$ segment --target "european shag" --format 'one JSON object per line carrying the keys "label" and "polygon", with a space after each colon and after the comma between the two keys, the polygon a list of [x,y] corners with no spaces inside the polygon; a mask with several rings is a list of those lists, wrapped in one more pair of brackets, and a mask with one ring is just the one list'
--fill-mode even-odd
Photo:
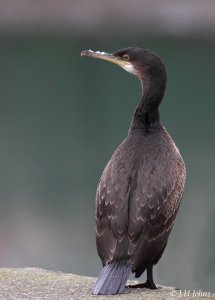
{"label": "european shag", "polygon": [[115,151],[105,168],[98,184],[96,196],[96,241],[98,254],[102,261],[103,269],[95,285],[93,294],[117,294],[123,291],[130,273],[135,273],[135,277],[139,278],[146,269],[147,273],[147,282],[128,287],[143,287],[153,289],[157,288],[153,279],[153,266],[158,263],[164,251],[178,211],[184,188],[186,175],[185,164],[173,140],[164,127],[160,123],[158,109],[166,88],[167,74],[165,65],[158,56],[151,51],[141,48],[129,47],[117,51],[112,54],[97,51],[87,50],[81,52],[81,56],[88,56],[108,61],[118,65],[127,71],[137,76],[142,85],[143,94],[140,102],[134,111],[128,135]]}

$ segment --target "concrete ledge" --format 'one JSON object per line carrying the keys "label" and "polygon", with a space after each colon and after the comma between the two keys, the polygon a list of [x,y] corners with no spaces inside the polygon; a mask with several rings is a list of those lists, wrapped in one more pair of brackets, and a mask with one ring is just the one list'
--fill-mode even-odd
{"label": "concrete ledge", "polygon": [[[153,299],[157,300],[166,299],[187,299],[185,300],[194,299],[198,300],[203,299],[215,299],[215,296],[207,297],[198,297],[193,298],[193,295],[187,296],[181,295],[179,291],[169,287],[162,287],[158,290],[153,291],[144,289],[126,289],[123,294],[112,296],[96,296],[92,295],[92,288],[96,279],[72,274],[66,274],[59,272],[53,272],[35,268],[26,268],[10,269],[2,268],[0,271],[0,299],[14,299],[18,300],[25,299],[29,300],[33,299],[37,300],[41,299],[48,300],[46,299],[55,300],[67,300],[78,299],[82,300],[87,299],[104,299],[102,300],[110,299],[112,300],[121,299],[125,300],[130,299],[145,299],[149,300]],[[133,280],[130,284],[135,283]]]}

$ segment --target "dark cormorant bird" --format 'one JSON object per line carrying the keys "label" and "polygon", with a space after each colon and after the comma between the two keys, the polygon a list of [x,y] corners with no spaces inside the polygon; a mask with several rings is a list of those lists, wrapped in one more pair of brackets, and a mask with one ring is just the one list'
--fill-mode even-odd
{"label": "dark cormorant bird", "polygon": [[104,52],[86,50],[82,52],[80,56],[88,56],[105,60],[116,64],[138,77],[141,82],[143,90],[143,95],[141,100],[134,112],[128,135],[116,150],[105,168],[98,184],[96,199],[96,240],[98,253],[102,261],[103,269],[97,281],[93,291],[94,294],[116,294],[123,291],[130,273],[135,273],[135,277],[139,277],[147,269],[147,279],[145,283],[128,287],[143,287],[152,289],[156,288],[153,278],[153,266],[158,263],[164,251],[178,211],[184,188],[186,174],[185,165],[177,147],[165,128],[160,124],[158,108],[164,94],[167,80],[167,74],[165,65],[157,55],[146,49],[130,47],[119,50],[111,54]]}

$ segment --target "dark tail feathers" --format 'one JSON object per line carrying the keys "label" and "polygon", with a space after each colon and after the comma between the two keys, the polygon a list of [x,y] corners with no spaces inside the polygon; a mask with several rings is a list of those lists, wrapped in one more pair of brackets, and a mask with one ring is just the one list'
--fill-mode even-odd
{"label": "dark tail feathers", "polygon": [[105,294],[109,295],[121,293],[124,289],[128,278],[132,270],[128,263],[125,261],[116,261],[108,264],[103,267],[102,271],[99,276],[93,290],[93,294],[97,295],[98,294]]}

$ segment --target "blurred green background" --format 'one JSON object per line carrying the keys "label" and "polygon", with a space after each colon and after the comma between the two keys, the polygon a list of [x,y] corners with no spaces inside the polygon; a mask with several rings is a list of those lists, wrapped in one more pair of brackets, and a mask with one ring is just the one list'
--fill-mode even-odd
{"label": "blurred green background", "polygon": [[162,124],[166,127],[178,146],[187,166],[187,178],[186,189],[178,217],[167,248],[155,272],[156,280],[159,284],[173,285],[183,289],[193,289],[210,291],[214,289],[215,275],[215,234],[214,175],[215,171],[214,156],[215,150],[214,133],[215,129],[214,116],[215,103],[214,98],[215,40],[214,35],[186,36],[174,34],[112,34],[88,36],[49,34],[9,34],[0,35],[0,129],[1,145],[0,150],[1,180],[0,199],[0,267],[19,267],[34,266],[54,270],[92,276],[97,276],[101,269],[101,264],[96,252],[94,233],[94,202],[97,183],[103,169],[111,154],[126,135],[129,127],[132,113],[141,96],[141,88],[137,79],[116,66],[100,61],[80,57],[80,51],[87,49],[106,51],[110,52],[128,46],[137,46],[151,49],[163,59],[168,69],[168,83],[165,97],[160,108]]}

